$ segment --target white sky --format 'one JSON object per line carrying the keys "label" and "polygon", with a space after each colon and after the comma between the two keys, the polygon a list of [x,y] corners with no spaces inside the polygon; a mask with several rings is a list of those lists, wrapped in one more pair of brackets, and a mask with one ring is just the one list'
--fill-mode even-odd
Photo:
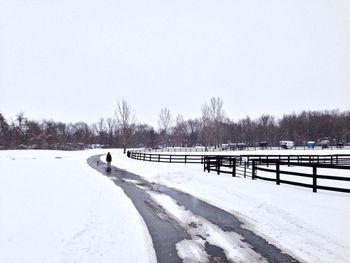
{"label": "white sky", "polygon": [[8,118],[23,110],[29,118],[95,122],[100,117],[112,117],[118,99],[124,98],[133,106],[138,120],[156,126],[161,107],[167,106],[174,116],[181,113],[185,119],[199,117],[201,106],[213,96],[219,96],[225,100],[224,108],[230,118],[236,120],[247,115],[254,117],[267,113],[277,116],[295,111],[339,108],[343,110],[349,110],[350,80],[350,0],[329,1],[321,0],[250,0],[224,0],[220,1],[208,0],[197,1],[189,0],[116,1],[66,0],[55,1],[33,0],[0,0],[0,111]]}

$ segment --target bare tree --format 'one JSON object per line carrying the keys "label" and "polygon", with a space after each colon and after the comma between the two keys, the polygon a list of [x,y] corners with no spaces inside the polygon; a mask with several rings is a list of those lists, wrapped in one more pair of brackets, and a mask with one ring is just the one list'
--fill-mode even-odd
{"label": "bare tree", "polygon": [[275,143],[276,143],[276,139],[274,139],[275,120],[273,116],[267,114],[263,114],[257,119],[258,124],[260,139],[258,140],[262,141],[266,141],[271,145]]}
{"label": "bare tree", "polygon": [[105,121],[103,117],[102,117],[98,120],[97,125],[97,132],[100,134],[105,131]]}
{"label": "bare tree", "polygon": [[[97,122],[95,125],[96,132],[98,137],[99,137],[98,142],[101,146],[102,145],[105,143],[106,143],[106,139],[108,138],[108,131],[106,129],[106,125],[105,121],[103,117],[101,117]],[[112,127],[111,130],[113,130]]]}
{"label": "bare tree", "polygon": [[160,129],[160,132],[163,133],[164,140],[163,143],[165,143],[165,146],[168,146],[168,138],[171,127],[173,122],[171,114],[169,109],[165,107],[161,109],[159,116],[158,124]]}
{"label": "bare tree", "polygon": [[223,129],[223,125],[225,117],[225,114],[223,110],[223,100],[219,97],[212,97],[210,101],[210,115],[212,123],[213,128],[212,126],[213,141],[216,148],[222,141],[223,134],[222,133]]}
{"label": "bare tree", "polygon": [[221,122],[224,120],[225,116],[223,109],[223,100],[219,97],[212,97],[210,101],[210,116],[212,121],[215,122]]}
{"label": "bare tree", "polygon": [[186,123],[184,120],[182,115],[178,115],[176,118],[175,125],[173,129],[172,136],[173,140],[172,140],[175,145],[178,146],[184,147],[188,145],[188,136]]}
{"label": "bare tree", "polygon": [[225,119],[225,114],[223,110],[223,100],[218,97],[212,97],[209,106],[206,102],[202,107],[202,115],[201,119],[202,127],[202,139],[205,145],[211,144],[216,147],[222,139],[223,135],[223,123]]}
{"label": "bare tree", "polygon": [[133,145],[137,147],[149,147],[153,148],[156,144],[156,134],[152,126],[150,126],[146,124],[137,124],[139,125],[135,125],[135,130],[133,136]]}
{"label": "bare tree", "polygon": [[188,137],[188,142],[191,147],[196,145],[197,144],[200,128],[200,123],[197,119],[193,120],[191,119],[186,122],[186,126]]}
{"label": "bare tree", "polygon": [[109,118],[106,119],[107,131],[107,143],[109,146],[110,148],[114,143],[114,132],[116,128],[116,120],[113,120],[115,119],[109,117]]}
{"label": "bare tree", "polygon": [[122,139],[122,144],[124,155],[126,152],[126,148],[129,142],[130,137],[132,133],[131,129],[132,125],[135,121],[135,118],[131,107],[126,100],[123,99],[117,103],[117,108],[115,112],[116,119],[121,133]]}
{"label": "bare tree", "polygon": [[202,114],[201,119],[201,126],[202,142],[206,148],[210,143],[211,137],[211,127],[210,110],[209,106],[206,103],[202,106],[201,111]]}
{"label": "bare tree", "polygon": [[21,112],[17,114],[16,119],[17,124],[17,128],[19,135],[19,139],[20,137],[21,144],[25,144],[27,139],[26,137],[27,127],[26,125],[27,119],[24,115],[24,112]]}
{"label": "bare tree", "polygon": [[4,149],[8,147],[9,145],[11,140],[10,135],[10,127],[6,120],[0,112],[0,149]]}

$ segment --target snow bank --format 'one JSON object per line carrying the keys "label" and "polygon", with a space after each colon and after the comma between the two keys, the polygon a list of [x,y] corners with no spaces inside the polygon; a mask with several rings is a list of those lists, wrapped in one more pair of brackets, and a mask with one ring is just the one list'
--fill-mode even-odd
{"label": "snow bank", "polygon": [[[220,175],[204,173],[201,164],[179,164],[153,163],[129,159],[118,151],[111,151],[114,156],[114,165],[123,168],[140,175],[150,181],[178,189],[191,194],[205,201],[237,215],[245,222],[246,227],[258,233],[283,250],[306,262],[347,262],[350,257],[350,227],[349,223],[350,213],[350,194],[322,191],[314,193],[309,189],[287,185],[278,185],[260,180],[254,181],[247,178],[233,178],[228,175]],[[282,150],[278,151],[265,151],[270,154],[334,154],[339,153],[350,154],[350,152],[342,150],[338,151],[307,151]],[[255,154],[251,151],[246,152],[233,152],[233,154]],[[262,150],[257,154],[263,154]]]}
{"label": "snow bank", "polygon": [[89,156],[106,151],[98,150],[75,152],[45,151],[0,151],[0,262],[14,263],[27,262],[32,263],[42,262],[63,263],[76,262],[156,262],[155,255],[151,239],[143,220],[125,194],[107,178],[92,169],[87,165],[86,160]]}

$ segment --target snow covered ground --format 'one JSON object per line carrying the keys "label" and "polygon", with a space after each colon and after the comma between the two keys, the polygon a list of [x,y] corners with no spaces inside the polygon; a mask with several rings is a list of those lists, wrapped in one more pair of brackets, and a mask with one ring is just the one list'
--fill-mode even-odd
{"label": "snow covered ground", "polygon": [[[148,180],[159,184],[163,184],[189,193],[205,201],[237,215],[245,222],[247,228],[259,233],[276,246],[293,255],[304,262],[347,262],[350,257],[350,227],[349,223],[350,215],[350,194],[322,191],[315,194],[310,189],[286,185],[278,185],[260,180],[254,181],[247,178],[233,178],[229,175],[220,175],[204,173],[201,164],[179,164],[153,163],[134,160],[128,158],[119,151],[113,151],[115,165],[140,175]],[[307,154],[311,151],[292,151],[266,151],[267,154]],[[350,154],[350,151],[313,151],[309,154]],[[242,150],[241,154],[246,154]],[[263,154],[263,150],[258,153]]]}
{"label": "snow covered ground", "polygon": [[53,263],[94,262],[156,262],[155,254],[150,236],[144,222],[133,205],[120,188],[116,187],[114,183],[88,166],[85,160],[90,156],[104,151],[100,150],[73,152],[49,151],[29,151],[0,151],[0,262],[13,263],[29,263],[48,262]]}
{"label": "snow covered ground", "polygon": [[[90,156],[106,152],[106,150],[90,150],[75,152],[47,151],[0,151],[0,262],[18,263],[25,262],[156,262],[155,255],[149,234],[142,219],[122,190],[107,178],[87,166],[86,159]],[[309,189],[287,185],[278,186],[271,182],[232,177],[228,175],[203,172],[203,167],[199,164],[174,164],[145,162],[129,159],[119,150],[112,150],[113,165],[133,172],[152,182],[169,186],[186,192],[236,215],[245,223],[245,227],[263,236],[278,247],[305,262],[347,262],[350,257],[350,194],[321,191],[315,194]],[[187,212],[164,196],[155,193],[151,196],[176,216]],[[186,240],[178,244],[179,253],[188,253],[184,248],[190,248]],[[343,150],[339,153],[350,154]],[[216,226],[209,227],[214,231]],[[300,153],[307,154],[307,150]],[[333,150],[329,154],[337,152]]]}

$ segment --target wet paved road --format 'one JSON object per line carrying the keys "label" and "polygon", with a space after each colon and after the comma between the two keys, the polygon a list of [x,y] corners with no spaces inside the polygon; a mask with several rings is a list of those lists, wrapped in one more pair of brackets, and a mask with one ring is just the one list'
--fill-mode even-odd
{"label": "wet paved road", "polygon": [[[226,232],[233,232],[243,237],[242,240],[247,247],[255,252],[259,257],[255,258],[254,262],[299,262],[292,257],[286,254],[249,230],[245,229],[242,222],[238,220],[235,216],[183,192],[169,188],[165,186],[151,183],[132,173],[113,167],[110,172],[106,173],[106,164],[100,161],[97,166],[100,155],[89,158],[87,161],[90,166],[111,179],[116,185],[120,186],[131,200],[143,218],[151,235],[158,262],[161,263],[184,262],[179,256],[175,245],[184,240],[189,240],[193,239],[193,230],[198,227],[192,223],[185,226],[168,214],[167,211],[150,196],[150,191],[155,192],[169,196],[176,201],[178,205],[183,207],[191,212],[194,216],[202,218]],[[205,251],[207,255],[207,262],[232,262],[227,259],[223,249],[210,243],[206,238],[206,233],[197,233],[195,237],[200,237],[205,243]]]}

